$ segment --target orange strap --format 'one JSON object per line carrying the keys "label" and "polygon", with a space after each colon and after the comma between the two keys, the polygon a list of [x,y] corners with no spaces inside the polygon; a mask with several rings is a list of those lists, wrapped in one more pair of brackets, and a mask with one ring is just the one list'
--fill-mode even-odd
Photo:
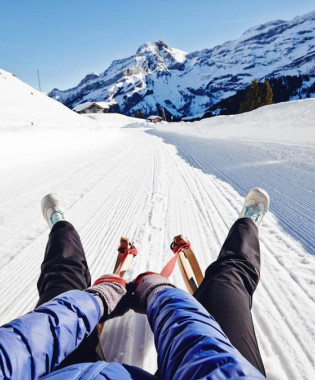
{"label": "orange strap", "polygon": [[171,275],[175,267],[175,265],[179,256],[183,249],[184,248],[180,247],[179,248],[176,253],[171,260],[167,263],[163,269],[162,268],[161,275],[162,275],[167,278]]}
{"label": "orange strap", "polygon": [[175,244],[175,242],[174,241],[171,245],[171,248],[175,255],[170,261],[166,264],[161,273],[162,275],[168,278],[172,273],[175,267],[176,262],[179,257],[179,254],[185,249],[191,248],[190,247],[190,242],[188,241],[186,241],[181,244]]}

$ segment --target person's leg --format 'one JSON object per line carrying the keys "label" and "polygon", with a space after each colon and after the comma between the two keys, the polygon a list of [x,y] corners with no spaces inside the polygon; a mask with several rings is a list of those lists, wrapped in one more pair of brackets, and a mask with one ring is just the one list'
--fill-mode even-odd
{"label": "person's leg", "polygon": [[[52,228],[49,237],[38,283],[39,300],[36,306],[39,306],[66,291],[76,289],[83,290],[91,285],[91,278],[83,248],[78,234],[74,227],[67,221],[58,221]],[[83,341],[77,349],[63,361],[61,367],[65,367],[72,364],[83,362],[94,362],[103,359],[99,345],[97,330],[95,329],[89,337]]]}
{"label": "person's leg", "polygon": [[231,228],[218,257],[216,261],[210,265],[206,271],[204,279],[200,286],[194,294],[196,298],[217,321],[231,342],[242,354],[248,361],[264,374],[266,374],[258,346],[251,314],[252,297],[259,280],[260,266],[260,251],[258,237],[258,229],[254,221],[249,218],[242,218],[237,220]]}
{"label": "person's leg", "polygon": [[38,306],[50,300],[60,294],[69,290],[76,289],[82,290],[91,285],[91,279],[84,251],[78,234],[74,227],[67,221],[60,221],[54,225],[50,233],[46,248],[44,260],[41,266],[41,272],[38,283],[39,300],[37,306]]}

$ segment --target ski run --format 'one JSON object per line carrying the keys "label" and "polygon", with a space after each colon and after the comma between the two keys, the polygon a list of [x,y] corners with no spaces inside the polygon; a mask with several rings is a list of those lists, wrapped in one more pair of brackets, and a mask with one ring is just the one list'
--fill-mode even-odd
{"label": "ski run", "polygon": [[[4,323],[32,309],[37,301],[36,285],[49,231],[41,215],[40,200],[46,193],[55,192],[62,197],[68,212],[68,220],[74,224],[80,235],[85,249],[93,280],[113,270],[120,237],[127,236],[138,243],[138,253],[125,277],[129,279],[146,270],[159,271],[172,256],[169,246],[174,236],[182,233],[190,239],[203,271],[216,257],[231,225],[238,216],[245,195],[250,188],[256,186],[264,187],[271,195],[271,208],[260,228],[262,264],[261,281],[254,297],[253,316],[258,338],[269,379],[315,379],[315,261],[314,132],[312,128],[315,123],[315,101],[311,99],[269,106],[240,116],[219,117],[194,123],[162,124],[153,127],[145,122],[119,115],[69,116],[65,127],[18,121],[14,124],[15,115],[12,111],[10,124],[2,121],[0,132],[0,236],[1,240],[0,255],[1,264],[0,287],[0,324]],[[106,323],[102,337],[106,358],[139,366],[152,372],[156,370],[156,357],[152,334],[144,316],[129,312],[125,316]],[[185,287],[177,267],[171,278],[178,287]]]}

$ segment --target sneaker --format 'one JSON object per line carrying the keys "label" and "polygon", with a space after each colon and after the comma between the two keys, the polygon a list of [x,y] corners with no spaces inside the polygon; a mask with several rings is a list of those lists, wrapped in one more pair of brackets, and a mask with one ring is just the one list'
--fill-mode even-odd
{"label": "sneaker", "polygon": [[63,206],[62,201],[56,194],[48,194],[42,199],[41,203],[41,207],[44,218],[47,222],[50,228],[52,228],[54,224],[58,222],[59,221],[64,221],[66,220],[65,215],[65,211]]}
{"label": "sneaker", "polygon": [[264,216],[267,212],[269,207],[270,201],[269,195],[266,190],[257,187],[250,190],[245,199],[242,210],[238,218],[251,218],[255,223],[258,228]]}

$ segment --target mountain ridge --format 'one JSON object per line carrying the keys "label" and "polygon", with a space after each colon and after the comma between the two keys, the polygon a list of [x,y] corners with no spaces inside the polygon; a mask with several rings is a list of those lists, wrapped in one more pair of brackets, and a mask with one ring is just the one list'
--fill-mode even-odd
{"label": "mountain ridge", "polygon": [[306,75],[315,76],[315,10],[290,21],[276,20],[252,27],[243,33],[240,38],[229,41],[209,49],[196,50],[190,53],[170,47],[163,39],[142,44],[134,55],[113,61],[105,71],[99,74],[89,74],[80,81],[79,85],[64,91],[53,89],[48,95],[71,108],[86,101],[107,101],[111,112],[119,112],[132,116],[138,111],[145,115],[160,113],[163,108],[167,114],[179,119],[203,114],[213,105],[243,89],[254,79],[262,80],[268,77],[278,77],[284,75]]}

